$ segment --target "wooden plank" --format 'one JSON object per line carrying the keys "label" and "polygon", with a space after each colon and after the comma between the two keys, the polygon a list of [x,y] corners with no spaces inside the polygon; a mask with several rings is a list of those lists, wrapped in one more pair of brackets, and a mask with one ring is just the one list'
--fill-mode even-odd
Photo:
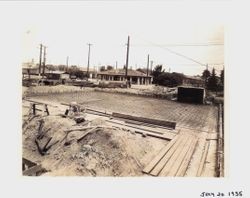
{"label": "wooden plank", "polygon": [[185,174],[191,159],[195,150],[196,146],[198,142],[198,140],[197,138],[193,144],[192,144],[187,153],[182,163],[177,172],[175,176],[178,176],[183,177]]}
{"label": "wooden plank", "polygon": [[87,132],[77,139],[78,143],[80,141],[89,134],[98,128],[99,127],[95,127],[91,129],[87,131]]}
{"label": "wooden plank", "polygon": [[188,140],[186,136],[182,136],[182,138],[180,142],[176,144],[168,151],[164,157],[151,172],[150,174],[154,176],[158,176],[165,167],[166,165],[168,169],[169,167],[168,168],[169,161],[172,161],[171,158],[176,158],[176,154],[178,157],[179,152],[185,144],[187,140]]}
{"label": "wooden plank", "polygon": [[201,176],[202,171],[204,167],[205,162],[207,155],[209,147],[209,143],[207,140],[205,146],[203,153],[199,167],[197,172],[197,176]]}
{"label": "wooden plank", "polygon": [[208,138],[207,136],[206,140],[217,140],[218,138],[218,134],[216,133],[209,133]]}
{"label": "wooden plank", "polygon": [[140,127],[127,124],[119,122],[118,122],[111,120],[107,120],[105,121],[117,124],[120,124],[124,126],[132,127],[133,128],[142,130],[150,132],[155,133],[162,135],[165,133],[157,131],[156,130],[152,130]]}
{"label": "wooden plank", "polygon": [[164,129],[172,132],[175,133],[176,131],[175,129],[171,128],[158,125],[146,123],[137,121],[130,120],[126,119],[117,118],[115,119],[122,120],[126,123],[131,124],[143,126],[153,128],[160,129]]}
{"label": "wooden plank", "polygon": [[57,107],[57,106],[50,104],[40,101],[32,99],[33,100],[26,98],[22,100],[24,100],[30,102],[35,103],[39,105],[44,105],[45,104],[53,107]]}
{"label": "wooden plank", "polygon": [[179,157],[181,153],[189,142],[190,142],[190,136],[186,136],[186,139],[180,144],[171,157],[165,165],[158,175],[161,176],[167,176],[171,169],[178,159],[178,157]]}
{"label": "wooden plank", "polygon": [[180,140],[180,135],[176,135],[167,145],[168,146],[163,147],[157,156],[152,159],[149,163],[143,170],[143,172],[148,174],[157,164],[165,155],[171,148],[176,142]]}
{"label": "wooden plank", "polygon": [[37,172],[42,170],[43,169],[41,165],[37,165],[35,166],[34,166],[24,171],[23,170],[23,175],[28,176],[36,176]]}
{"label": "wooden plank", "polygon": [[166,175],[163,176],[175,176],[177,172],[185,157],[185,156],[187,153],[190,147],[195,142],[195,138],[190,138],[188,142],[186,144],[182,151],[178,157],[178,158],[173,165]]}
{"label": "wooden plank", "polygon": [[112,123],[112,126],[120,128],[127,130],[134,131],[135,133],[144,134],[148,135],[149,136],[162,139],[167,140],[171,140],[177,135],[170,133],[166,133],[162,135],[160,134],[149,132],[148,132],[144,130],[137,129],[130,127],[126,126],[122,126],[121,124]]}
{"label": "wooden plank", "polygon": [[143,122],[132,120],[127,119],[123,118],[116,118],[118,117],[112,119],[124,121],[125,123],[130,124],[148,127],[159,129],[165,129],[171,131],[169,130],[174,130],[171,132],[175,133],[175,130],[173,128],[167,127],[162,126],[148,123],[144,122]]}
{"label": "wooden plank", "polygon": [[91,100],[84,101],[78,104],[82,105],[88,103],[100,101],[104,100],[102,99],[93,99]]}
{"label": "wooden plank", "polygon": [[150,174],[154,176],[158,176],[158,175],[162,169],[163,169],[165,165],[171,157],[177,148],[178,148],[179,144],[180,146],[185,139],[185,136],[182,136],[178,139],[180,140],[176,142],[171,148],[157,164],[150,173]]}
{"label": "wooden plank", "polygon": [[22,163],[28,166],[29,167],[31,167],[37,165],[37,164],[25,158],[22,158]]}
{"label": "wooden plank", "polygon": [[174,122],[163,120],[153,119],[141,117],[134,116],[118,113],[113,112],[112,115],[114,117],[123,118],[127,119],[132,120],[143,122],[144,122],[157,125],[168,127],[175,129],[176,125],[176,123]]}
{"label": "wooden plank", "polygon": [[81,131],[89,129],[92,129],[93,127],[94,126],[90,127],[80,127],[67,130],[63,131],[68,133],[70,132],[75,131]]}

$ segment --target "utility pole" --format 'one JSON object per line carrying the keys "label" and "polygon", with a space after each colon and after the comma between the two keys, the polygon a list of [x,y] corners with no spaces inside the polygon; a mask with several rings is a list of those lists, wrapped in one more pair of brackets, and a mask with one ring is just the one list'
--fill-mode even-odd
{"label": "utility pole", "polygon": [[118,62],[116,60],[116,69],[117,71]]}
{"label": "utility pole", "polygon": [[128,41],[126,45],[127,45],[127,50],[126,59],[126,63],[125,74],[125,78],[127,82],[127,72],[128,68],[129,54],[129,50],[130,40],[130,36],[128,36]]}
{"label": "utility pole", "polygon": [[43,60],[43,65],[42,78],[44,78],[45,69],[46,61],[46,48],[48,47],[44,46],[43,45],[44,49]]}
{"label": "utility pole", "polygon": [[68,70],[68,66],[69,60],[69,56],[67,56],[66,63],[67,68],[66,66],[66,73]]}
{"label": "utility pole", "polygon": [[90,55],[90,48],[92,44],[88,43],[87,45],[89,46],[88,51],[88,58],[87,71],[87,79],[88,81],[89,73],[89,69]]}
{"label": "utility pole", "polygon": [[208,70],[208,64],[206,64],[206,70]]}
{"label": "utility pole", "polygon": [[153,61],[151,59],[151,68],[150,69],[152,75],[153,69],[152,71],[153,67]]}
{"label": "utility pole", "polygon": [[42,49],[43,45],[41,43],[40,45],[40,49],[39,62],[39,77],[41,73],[42,59]]}
{"label": "utility pole", "polygon": [[149,64],[149,55],[148,53],[147,60],[147,75],[148,77]]}

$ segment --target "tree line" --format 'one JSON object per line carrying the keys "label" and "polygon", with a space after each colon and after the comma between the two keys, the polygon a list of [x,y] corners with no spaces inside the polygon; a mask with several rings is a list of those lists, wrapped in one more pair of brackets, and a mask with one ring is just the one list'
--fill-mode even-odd
{"label": "tree line", "polygon": [[[170,73],[169,72],[165,72],[162,65],[157,65],[152,72],[153,79],[153,83],[157,85],[160,85],[170,87],[175,87],[183,84],[183,79],[184,81],[185,75],[183,74],[174,72]],[[201,77],[204,81],[205,83],[205,88],[212,91],[223,91],[224,89],[224,69],[222,70],[221,71],[219,76],[217,76],[214,68],[213,68],[211,73],[209,70],[205,69],[202,74]]]}

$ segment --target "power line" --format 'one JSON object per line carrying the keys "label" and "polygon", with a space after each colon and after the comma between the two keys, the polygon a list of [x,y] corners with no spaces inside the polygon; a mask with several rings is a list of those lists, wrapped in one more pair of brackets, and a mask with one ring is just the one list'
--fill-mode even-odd
{"label": "power line", "polygon": [[[201,62],[194,59],[185,55],[175,51],[163,46],[152,42],[147,40],[143,39],[144,41],[151,44],[151,46],[155,46],[163,49],[166,50],[171,53],[181,57],[188,60],[200,65],[204,67],[207,67],[207,64],[201,63]],[[217,71],[219,70],[214,69]]]}
{"label": "power line", "polygon": [[[173,44],[175,43],[171,44],[172,43],[168,44],[159,44],[159,46],[164,47],[200,47],[215,46],[224,46],[224,43],[179,43]],[[155,45],[139,44],[132,44],[134,45],[130,45],[134,47],[139,46],[144,46],[148,47],[153,46]]]}

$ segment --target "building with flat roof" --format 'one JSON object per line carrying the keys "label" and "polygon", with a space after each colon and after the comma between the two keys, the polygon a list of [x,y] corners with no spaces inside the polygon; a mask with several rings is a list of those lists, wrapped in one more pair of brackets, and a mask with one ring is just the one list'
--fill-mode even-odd
{"label": "building with flat roof", "polygon": [[[152,84],[153,78],[151,75],[148,75],[142,72],[130,69],[128,69],[127,74],[127,80],[132,84],[145,85]],[[125,73],[125,69],[111,69],[113,70],[102,71],[97,73],[97,78],[101,80],[110,81],[126,81]]]}

